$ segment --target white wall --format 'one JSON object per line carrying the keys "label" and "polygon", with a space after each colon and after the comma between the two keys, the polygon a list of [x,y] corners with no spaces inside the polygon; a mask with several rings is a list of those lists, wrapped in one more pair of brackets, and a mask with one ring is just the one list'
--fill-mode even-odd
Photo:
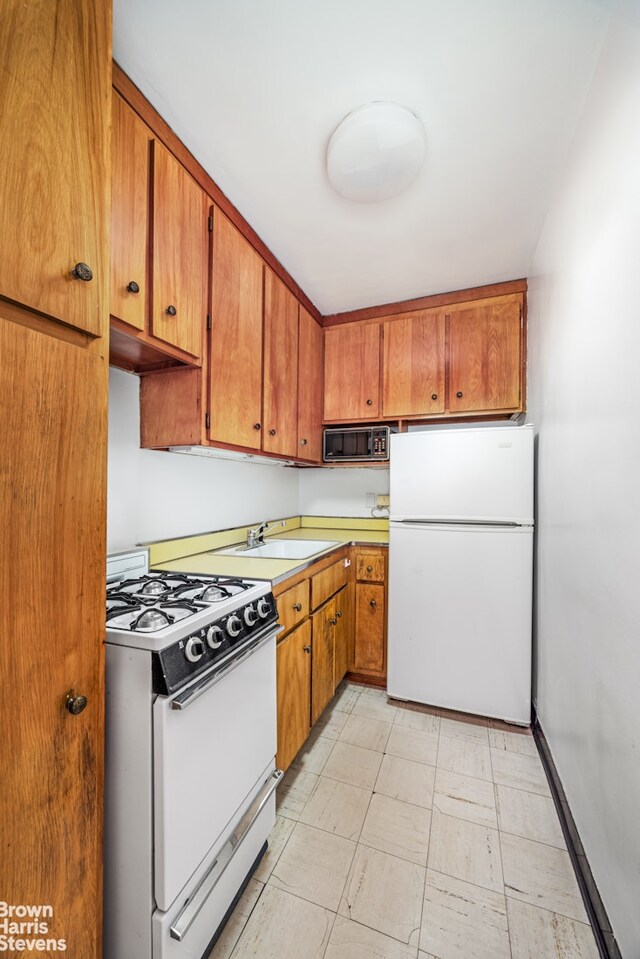
{"label": "white wall", "polygon": [[110,375],[109,439],[108,452],[108,551],[115,551],[143,541],[156,540],[257,522],[263,519],[298,515],[297,470],[139,449],[138,377],[112,369]]}
{"label": "white wall", "polygon": [[371,517],[371,507],[367,507],[365,499],[367,493],[389,493],[389,470],[384,468],[343,468],[304,469],[299,471],[299,503],[300,513],[304,515]]}
{"label": "white wall", "polygon": [[640,368],[640,23],[614,16],[575,138],[567,169],[540,240],[529,288],[530,421],[538,427],[537,700],[538,713],[624,959],[640,956],[640,429],[637,410]]}

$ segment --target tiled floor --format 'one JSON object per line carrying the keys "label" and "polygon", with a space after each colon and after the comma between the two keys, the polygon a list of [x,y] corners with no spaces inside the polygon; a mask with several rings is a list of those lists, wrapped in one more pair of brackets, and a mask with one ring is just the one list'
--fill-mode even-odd
{"label": "tiled floor", "polygon": [[211,955],[211,959],[478,959],[599,959],[534,740],[528,732],[388,700],[384,691],[344,683],[321,718],[278,790],[278,817],[268,850]]}

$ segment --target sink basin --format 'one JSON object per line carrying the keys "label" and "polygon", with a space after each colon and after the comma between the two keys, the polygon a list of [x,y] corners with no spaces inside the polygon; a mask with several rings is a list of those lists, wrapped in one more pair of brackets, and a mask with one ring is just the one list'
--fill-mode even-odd
{"label": "sink basin", "polygon": [[248,549],[243,546],[217,551],[218,555],[229,555],[244,556],[248,558],[292,559],[304,559],[337,545],[337,541],[315,540],[287,540],[274,538],[268,540],[262,545]]}

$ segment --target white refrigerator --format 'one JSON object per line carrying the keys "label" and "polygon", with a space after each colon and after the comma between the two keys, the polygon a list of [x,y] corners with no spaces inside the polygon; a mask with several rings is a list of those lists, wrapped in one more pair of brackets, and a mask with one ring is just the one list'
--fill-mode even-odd
{"label": "white refrigerator", "polygon": [[388,653],[388,694],[393,697],[500,719],[525,725],[530,723],[531,704],[533,519],[533,430],[531,426],[477,428],[447,428],[392,435],[390,454],[390,521]]}

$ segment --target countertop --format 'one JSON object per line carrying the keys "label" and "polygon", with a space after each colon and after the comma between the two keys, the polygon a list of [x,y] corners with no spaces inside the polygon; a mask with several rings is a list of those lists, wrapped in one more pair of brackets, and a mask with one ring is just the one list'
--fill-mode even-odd
{"label": "countertop", "polygon": [[209,550],[155,564],[152,568],[181,572],[233,576],[271,581],[274,585],[303,570],[334,551],[346,545],[366,545],[387,546],[389,539],[388,531],[379,529],[357,529],[323,527],[305,527],[273,533],[273,538],[301,540],[310,539],[335,541],[335,546],[309,558],[290,560],[258,558],[245,554],[237,556],[222,555],[214,550]]}

